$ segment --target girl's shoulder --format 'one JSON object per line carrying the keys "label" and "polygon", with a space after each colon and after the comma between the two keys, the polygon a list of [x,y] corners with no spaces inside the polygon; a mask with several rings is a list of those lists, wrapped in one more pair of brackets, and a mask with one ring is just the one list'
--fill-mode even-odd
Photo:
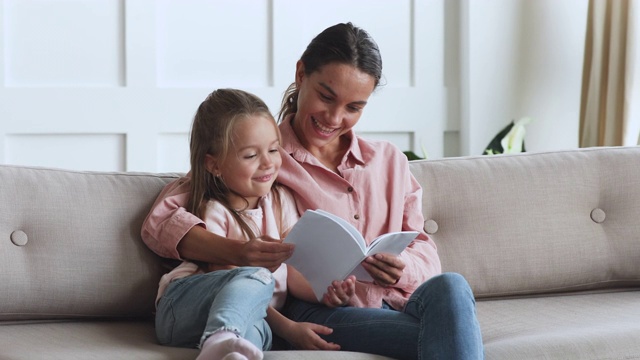
{"label": "girl's shoulder", "polygon": [[274,212],[275,214],[279,214],[280,219],[282,222],[280,228],[282,233],[286,233],[299,218],[296,200],[291,190],[287,187],[278,183],[269,195],[276,197],[272,201]]}
{"label": "girl's shoulder", "polygon": [[270,193],[269,196],[273,197],[276,196],[285,201],[291,202],[295,203],[295,199],[293,194],[291,190],[286,186],[281,184],[276,184]]}

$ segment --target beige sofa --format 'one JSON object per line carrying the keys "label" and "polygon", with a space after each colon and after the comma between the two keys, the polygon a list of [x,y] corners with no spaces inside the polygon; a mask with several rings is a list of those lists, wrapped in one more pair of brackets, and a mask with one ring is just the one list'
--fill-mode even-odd
{"label": "beige sofa", "polygon": [[[457,158],[411,162],[411,169],[424,188],[425,228],[437,242],[445,271],[456,271],[466,276],[475,291],[487,359],[640,359],[640,147],[627,148],[600,148],[516,155]],[[102,173],[8,166],[0,166],[0,297],[0,359],[194,359],[198,350],[157,346],[151,318],[157,281],[163,272],[162,261],[145,247],[140,238],[140,224],[161,188],[178,175],[172,174]],[[317,352],[271,352],[266,353],[266,359],[384,359],[366,354]]]}

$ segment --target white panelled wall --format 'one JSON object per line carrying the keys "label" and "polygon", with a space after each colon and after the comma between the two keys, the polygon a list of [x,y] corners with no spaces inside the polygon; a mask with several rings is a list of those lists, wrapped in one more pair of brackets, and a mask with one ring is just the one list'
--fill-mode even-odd
{"label": "white panelled wall", "polygon": [[323,1],[271,0],[0,0],[0,163],[54,167],[83,170],[177,172],[188,171],[188,134],[195,108],[214,88],[235,87],[251,91],[264,99],[274,113],[278,110],[282,93],[293,80],[296,62],[313,36],[334,23],[350,21],[370,32],[379,44],[384,62],[384,85],[373,94],[356,129],[362,136],[390,140],[403,150],[411,149],[421,156],[423,147],[431,158],[480,153],[493,136],[512,119],[527,115],[535,119],[528,127],[527,150],[532,151],[577,147],[579,120],[579,100],[587,5],[587,0],[327,0]]}

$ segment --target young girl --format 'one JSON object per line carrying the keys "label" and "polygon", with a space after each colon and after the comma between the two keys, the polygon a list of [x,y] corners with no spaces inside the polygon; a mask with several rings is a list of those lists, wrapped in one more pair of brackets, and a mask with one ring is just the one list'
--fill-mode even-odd
{"label": "young girl", "polygon": [[[199,107],[195,116],[191,132],[190,148],[191,162],[191,190],[187,203],[189,212],[203,219],[208,230],[224,237],[249,240],[264,235],[277,239],[283,238],[298,218],[295,201],[289,191],[275,183],[282,161],[279,151],[280,136],[276,123],[265,104],[254,95],[239,90],[221,89],[211,93]],[[271,330],[290,343],[327,349],[339,349],[338,345],[326,342],[318,334],[329,335],[332,330],[324,326],[308,323],[296,323],[284,317],[276,309],[282,308],[288,290],[294,296],[307,301],[317,302],[310,287],[297,271],[282,264],[272,274],[267,268],[222,266],[214,264],[185,261],[161,278],[157,302],[156,329],[158,340],[165,345],[193,347],[199,344],[201,351],[198,359],[227,360],[262,359],[262,351],[271,348]],[[355,292],[355,279],[349,278],[343,282],[335,281],[322,300],[327,306],[343,306]]]}

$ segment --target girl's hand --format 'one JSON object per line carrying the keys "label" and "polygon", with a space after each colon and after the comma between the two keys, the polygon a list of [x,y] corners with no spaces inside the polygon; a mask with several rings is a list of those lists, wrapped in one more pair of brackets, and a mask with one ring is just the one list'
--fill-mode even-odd
{"label": "girl's hand", "polygon": [[323,304],[328,307],[339,307],[347,305],[350,299],[354,296],[355,292],[355,284],[356,278],[352,275],[346,279],[342,281],[336,280],[332,282],[331,286],[328,287],[327,290],[322,299]]}
{"label": "girl's hand", "polygon": [[340,346],[337,344],[328,342],[320,337],[319,335],[329,335],[334,331],[330,328],[317,324],[302,322],[293,322],[288,328],[285,336],[284,337],[295,349],[300,350],[340,350]]}
{"label": "girl's hand", "polygon": [[361,263],[365,269],[372,277],[377,285],[385,287],[392,286],[398,283],[399,280],[403,274],[403,271],[406,265],[400,257],[385,253],[380,253],[368,257]]}

